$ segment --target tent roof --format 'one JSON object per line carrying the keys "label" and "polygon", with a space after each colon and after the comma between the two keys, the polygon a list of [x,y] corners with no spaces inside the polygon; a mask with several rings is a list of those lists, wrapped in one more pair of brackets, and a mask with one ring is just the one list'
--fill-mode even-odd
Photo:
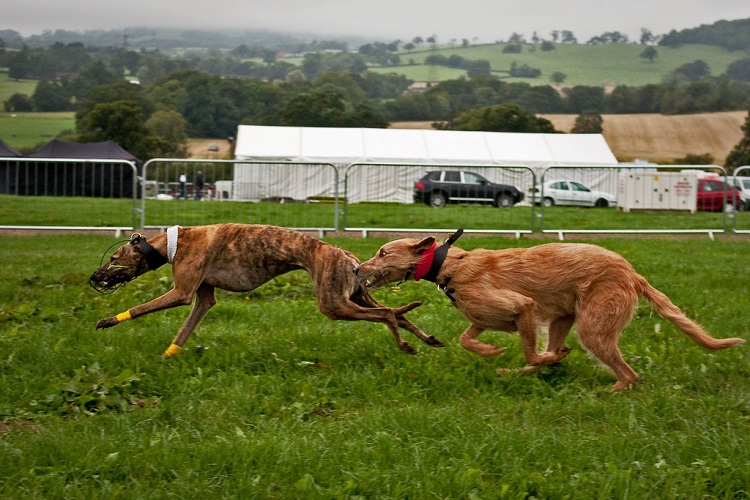
{"label": "tent roof", "polygon": [[16,157],[20,156],[20,154],[12,148],[5,143],[4,141],[0,140],[0,157]]}
{"label": "tent roof", "polygon": [[240,125],[238,130],[235,154],[236,159],[279,161],[299,161],[333,163],[377,162],[394,163],[478,164],[544,166],[553,165],[617,165],[617,160],[601,134],[546,134],[396,129],[338,128],[251,126]]}
{"label": "tent roof", "polygon": [[28,157],[40,158],[83,159],[118,159],[134,161],[139,160],[112,140],[96,143],[72,143],[54,139],[50,142],[36,151],[28,155]]}

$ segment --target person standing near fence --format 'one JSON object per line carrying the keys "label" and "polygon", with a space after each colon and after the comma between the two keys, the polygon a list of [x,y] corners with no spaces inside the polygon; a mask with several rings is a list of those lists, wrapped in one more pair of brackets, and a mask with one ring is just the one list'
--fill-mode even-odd
{"label": "person standing near fence", "polygon": [[178,200],[179,198],[186,199],[186,185],[187,179],[186,175],[183,171],[179,176],[179,180],[180,190],[179,195],[177,196]]}
{"label": "person standing near fence", "polygon": [[200,200],[202,197],[202,192],[204,188],[204,179],[202,171],[198,170],[195,177],[194,188],[194,196],[195,200]]}

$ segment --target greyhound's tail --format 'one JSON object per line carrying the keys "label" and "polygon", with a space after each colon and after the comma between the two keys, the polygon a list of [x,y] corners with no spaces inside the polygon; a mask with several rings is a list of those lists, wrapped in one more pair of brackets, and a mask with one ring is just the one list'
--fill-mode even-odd
{"label": "greyhound's tail", "polygon": [[394,308],[393,311],[396,315],[400,315],[404,314],[421,305],[423,303],[419,301],[415,301],[408,304],[404,306],[402,306],[398,308]]}
{"label": "greyhound's tail", "polygon": [[640,293],[649,300],[660,315],[671,322],[698,344],[707,349],[714,350],[719,350],[734,346],[746,342],[741,338],[734,338],[716,339],[709,334],[698,324],[690,319],[676,306],[671,301],[666,295],[655,288],[644,278],[638,275],[638,285],[640,289]]}

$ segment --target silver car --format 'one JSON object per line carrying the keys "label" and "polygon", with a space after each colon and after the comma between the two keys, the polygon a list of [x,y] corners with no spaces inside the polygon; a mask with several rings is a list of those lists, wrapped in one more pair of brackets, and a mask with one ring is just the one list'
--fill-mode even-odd
{"label": "silver car", "polygon": [[578,182],[565,180],[552,180],[544,183],[542,188],[538,186],[532,189],[535,203],[541,203],[546,207],[558,205],[594,207],[608,207],[616,205],[616,197],[611,194],[599,191],[593,190]]}

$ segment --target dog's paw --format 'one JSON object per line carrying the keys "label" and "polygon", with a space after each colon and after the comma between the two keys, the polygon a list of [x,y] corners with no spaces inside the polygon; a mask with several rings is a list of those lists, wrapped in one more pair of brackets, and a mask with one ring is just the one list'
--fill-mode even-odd
{"label": "dog's paw", "polygon": [[433,336],[429,336],[425,341],[428,345],[435,347],[445,347],[445,344],[439,339]]}
{"label": "dog's paw", "polygon": [[417,354],[417,351],[410,344],[406,342],[403,342],[399,344],[399,349],[408,354]]}
{"label": "dog's paw", "polygon": [[479,344],[472,349],[475,353],[482,357],[494,357],[499,355],[503,353],[505,349],[489,344]]}
{"label": "dog's paw", "polygon": [[112,327],[118,324],[119,323],[116,317],[108,317],[110,318],[105,318],[98,321],[96,325],[96,329],[102,329]]}

